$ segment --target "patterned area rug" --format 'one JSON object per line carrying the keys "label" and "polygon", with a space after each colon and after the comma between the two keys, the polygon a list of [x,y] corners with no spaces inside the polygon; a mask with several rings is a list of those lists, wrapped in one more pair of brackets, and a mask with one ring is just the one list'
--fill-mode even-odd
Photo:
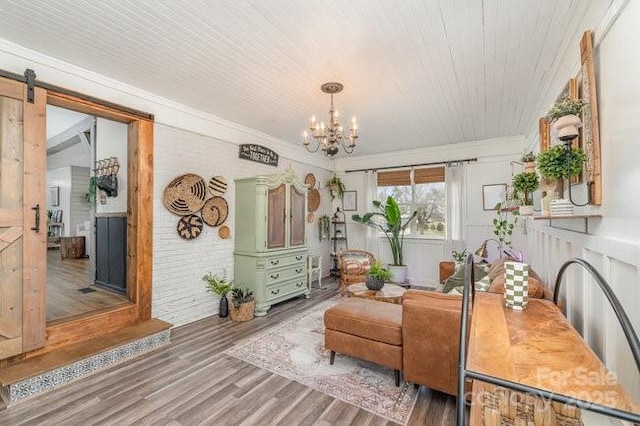
{"label": "patterned area rug", "polygon": [[405,425],[408,421],[419,394],[412,384],[402,382],[399,388],[395,386],[393,370],[344,355],[336,354],[336,358],[333,366],[329,365],[329,352],[323,348],[324,336],[323,313],[327,308],[340,301],[339,297],[322,303],[280,324],[237,344],[225,353],[237,358],[310,387],[387,419]]}

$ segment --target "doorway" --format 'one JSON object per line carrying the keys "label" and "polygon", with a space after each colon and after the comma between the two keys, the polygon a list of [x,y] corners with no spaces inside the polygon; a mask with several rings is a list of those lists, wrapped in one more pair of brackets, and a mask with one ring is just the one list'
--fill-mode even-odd
{"label": "doorway", "polygon": [[126,295],[126,234],[127,188],[126,174],[128,131],[126,124],[47,104],[46,110],[47,164],[46,184],[47,240],[47,282],[46,321],[50,323],[97,311],[128,302]]}

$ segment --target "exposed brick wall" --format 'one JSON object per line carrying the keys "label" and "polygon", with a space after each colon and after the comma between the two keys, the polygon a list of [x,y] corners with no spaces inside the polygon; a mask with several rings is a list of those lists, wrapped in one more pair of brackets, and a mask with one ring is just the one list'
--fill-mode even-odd
{"label": "exposed brick wall", "polygon": [[[228,189],[225,198],[229,205],[229,217],[226,222],[233,234],[235,209],[234,200],[235,178],[277,173],[291,166],[302,179],[308,173],[314,173],[318,182],[323,185],[329,179],[330,171],[303,164],[281,157],[278,168],[238,159],[238,145],[163,125],[155,124],[154,166],[153,293],[153,316],[176,325],[185,324],[218,313],[218,298],[206,291],[202,276],[208,272],[219,274],[226,269],[229,277],[233,278],[233,262],[234,236],[226,240],[218,237],[218,228],[212,228],[205,225],[202,234],[194,240],[184,240],[177,234],[176,227],[179,217],[169,212],[163,205],[163,191],[167,184],[178,175],[186,173],[198,174],[208,181],[213,175],[222,175],[228,180]],[[307,223],[307,237],[309,253],[318,252],[323,254],[323,271],[326,276],[330,265],[329,254],[331,250],[329,241],[318,242],[318,222]],[[322,190],[322,207],[315,213],[316,218],[324,213],[329,215],[332,209],[328,190]]]}

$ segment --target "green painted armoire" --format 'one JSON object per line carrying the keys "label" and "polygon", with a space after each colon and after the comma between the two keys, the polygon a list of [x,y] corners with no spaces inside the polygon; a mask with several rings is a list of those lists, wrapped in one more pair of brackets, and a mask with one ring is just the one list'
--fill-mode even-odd
{"label": "green painted armoire", "polygon": [[309,296],[309,290],[307,284],[307,254],[305,224],[307,205],[307,187],[295,174],[291,168],[282,173],[235,180],[235,259],[234,280],[236,284],[247,287],[253,291],[256,301],[255,316],[264,316],[273,304],[302,295]]}

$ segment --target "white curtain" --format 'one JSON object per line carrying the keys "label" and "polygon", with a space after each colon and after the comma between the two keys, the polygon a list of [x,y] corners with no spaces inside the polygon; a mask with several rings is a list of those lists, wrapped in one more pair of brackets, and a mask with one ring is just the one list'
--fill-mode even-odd
{"label": "white curtain", "polygon": [[466,207],[465,202],[466,197],[465,190],[465,168],[463,162],[447,164],[445,168],[445,176],[447,212],[446,223],[446,239],[444,247],[445,251],[444,256],[449,257],[452,250],[460,251],[466,247],[466,237],[464,217]]}
{"label": "white curtain", "polygon": [[[377,173],[374,169],[373,171],[367,171],[365,177],[364,199],[363,202],[362,213],[373,211],[374,207],[372,203],[377,199]],[[379,247],[378,236],[378,231],[375,229],[367,226],[365,229],[365,250],[371,252],[378,258],[380,254],[378,251]]]}

